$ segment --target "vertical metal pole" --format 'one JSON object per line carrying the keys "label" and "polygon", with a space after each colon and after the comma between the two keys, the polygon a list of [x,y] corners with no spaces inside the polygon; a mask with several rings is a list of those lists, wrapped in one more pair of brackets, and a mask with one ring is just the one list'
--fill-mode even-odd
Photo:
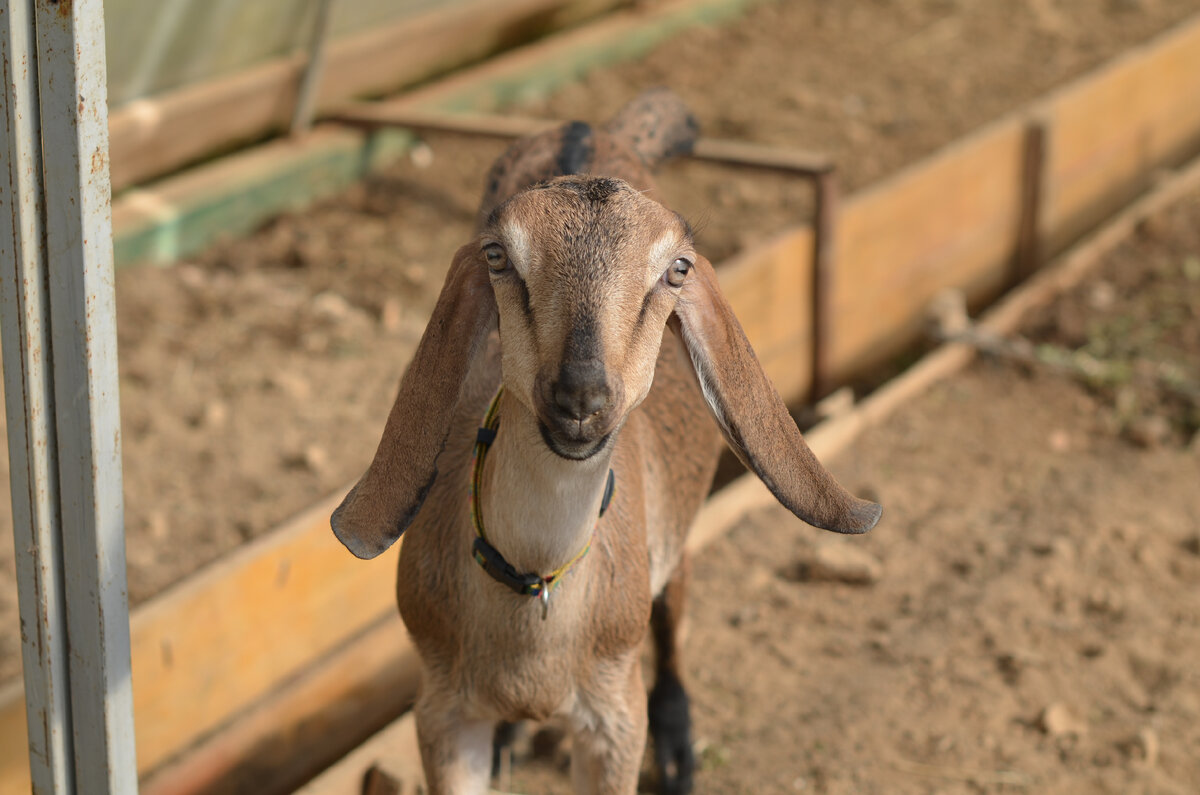
{"label": "vertical metal pole", "polygon": [[825,397],[831,390],[832,376],[830,364],[832,347],[832,304],[834,287],[836,218],[838,196],[836,171],[831,168],[815,175],[813,180],[815,197],[813,247],[812,317],[813,327],[812,382],[811,389],[813,402]]}
{"label": "vertical metal pole", "polygon": [[45,262],[36,36],[31,3],[23,0],[0,6],[0,66],[4,83],[0,119],[0,156],[7,161],[7,169],[0,171],[0,334],[3,350],[14,538],[17,569],[31,777],[34,792],[68,792],[74,789],[66,626],[60,537],[53,383],[49,372],[50,350],[48,277]]}
{"label": "vertical metal pole", "polygon": [[[0,8],[11,23],[32,18],[37,42],[20,63],[6,59],[6,69],[36,69],[36,105],[30,84],[6,85],[6,112],[10,117],[25,104],[31,109],[9,136],[20,140],[8,149],[31,153],[40,134],[41,158],[10,159],[10,184],[37,181],[28,175],[40,170],[43,202],[38,208],[35,190],[26,189],[19,205],[3,207],[13,215],[13,263],[4,275],[4,359],[9,401],[18,396],[23,406],[9,406],[10,426],[23,429],[13,456],[14,485],[25,489],[21,499],[30,515],[15,537],[28,533],[32,549],[17,549],[18,557],[32,555],[35,563],[23,565],[19,584],[22,614],[46,619],[45,626],[24,627],[25,660],[38,662],[33,689],[27,690],[31,739],[51,733],[57,748],[70,753],[73,772],[32,757],[36,791],[132,793],[137,789],[132,710],[128,611],[126,591],[107,124],[107,97],[102,0],[6,0]],[[46,661],[39,632],[62,639],[65,612],[66,708],[58,709],[64,683],[61,660]],[[49,527],[37,526],[39,505],[49,505]],[[62,738],[34,723],[47,718]],[[41,576],[57,566],[62,566],[57,578]],[[50,701],[39,684],[50,682]],[[41,218],[37,231],[26,216]]]}
{"label": "vertical metal pole", "polygon": [[1041,247],[1041,213],[1045,163],[1046,124],[1040,119],[1031,119],[1025,129],[1022,159],[1022,185],[1016,249],[1008,286],[1014,286],[1029,277],[1039,268],[1042,255]]}
{"label": "vertical metal pole", "polygon": [[102,0],[36,0],[46,225],[61,512],[76,778],[91,793],[134,793],[137,789],[133,723],[129,626],[125,562],[113,252],[108,151],[107,84]]}
{"label": "vertical metal pole", "polygon": [[309,51],[309,57],[299,87],[290,130],[292,135],[299,135],[308,131],[311,127],[324,68],[326,44],[329,36],[330,22],[334,0],[316,0],[317,5]]}

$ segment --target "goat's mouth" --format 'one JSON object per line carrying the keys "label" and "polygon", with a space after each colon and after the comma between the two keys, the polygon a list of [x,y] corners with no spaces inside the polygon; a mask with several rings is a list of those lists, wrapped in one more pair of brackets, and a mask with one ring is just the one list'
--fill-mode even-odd
{"label": "goat's mouth", "polygon": [[537,424],[542,437],[548,448],[555,454],[562,458],[577,461],[581,461],[589,459],[601,452],[607,445],[612,436],[612,431],[606,433],[598,439],[585,437],[575,438],[553,430],[539,419]]}

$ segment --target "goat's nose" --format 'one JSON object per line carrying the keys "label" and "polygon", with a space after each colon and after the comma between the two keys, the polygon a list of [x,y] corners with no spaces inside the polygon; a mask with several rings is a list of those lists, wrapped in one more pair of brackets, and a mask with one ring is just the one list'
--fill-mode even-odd
{"label": "goat's nose", "polygon": [[597,359],[565,362],[560,369],[558,381],[553,388],[554,405],[566,416],[576,420],[584,420],[602,410],[609,400],[610,392],[603,363]]}

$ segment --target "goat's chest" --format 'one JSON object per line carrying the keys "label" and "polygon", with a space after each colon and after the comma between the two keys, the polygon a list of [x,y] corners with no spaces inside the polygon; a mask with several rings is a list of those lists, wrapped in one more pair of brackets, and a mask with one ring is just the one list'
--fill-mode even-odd
{"label": "goat's chest", "polygon": [[597,613],[585,598],[589,588],[581,581],[570,584],[577,587],[553,595],[544,621],[540,603],[529,597],[517,597],[482,586],[475,619],[461,627],[462,642],[455,667],[461,694],[480,711],[504,719],[544,719],[572,714],[599,692],[609,690],[615,669],[625,669],[635,657],[645,631],[647,615],[618,631],[612,613]]}
{"label": "goat's chest", "polygon": [[[510,592],[478,568],[463,549],[430,544],[427,556],[409,554],[424,551],[427,538],[416,534],[408,539],[401,560],[398,594],[402,616],[426,665],[426,687],[432,687],[470,712],[486,719],[542,719],[575,711],[579,703],[592,700],[590,694],[607,690],[614,671],[627,669],[645,635],[650,612],[650,593],[645,570],[629,565],[618,595],[611,591],[618,565],[605,547],[593,549],[591,556],[551,593],[546,619],[542,618],[542,604],[535,598]],[[420,560],[434,561],[444,556],[442,565],[419,565]],[[468,559],[470,566],[454,568],[453,562]]]}
{"label": "goat's chest", "polygon": [[494,594],[489,603],[480,605],[478,619],[463,627],[463,641],[457,666],[459,682],[468,700],[484,710],[495,710],[497,716],[506,719],[544,719],[570,710],[579,690],[588,688],[587,673],[591,663],[593,628],[568,604],[551,604],[545,620],[541,619],[542,607],[533,598]]}

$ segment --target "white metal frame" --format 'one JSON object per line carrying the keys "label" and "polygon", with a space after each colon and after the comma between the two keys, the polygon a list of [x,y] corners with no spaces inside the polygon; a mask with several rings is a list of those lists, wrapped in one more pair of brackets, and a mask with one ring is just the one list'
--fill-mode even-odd
{"label": "white metal frame", "polygon": [[108,147],[106,78],[102,0],[0,0],[0,65],[4,87],[0,105],[0,178],[0,336],[2,340],[31,771],[34,792],[133,793],[137,791],[125,566]]}

